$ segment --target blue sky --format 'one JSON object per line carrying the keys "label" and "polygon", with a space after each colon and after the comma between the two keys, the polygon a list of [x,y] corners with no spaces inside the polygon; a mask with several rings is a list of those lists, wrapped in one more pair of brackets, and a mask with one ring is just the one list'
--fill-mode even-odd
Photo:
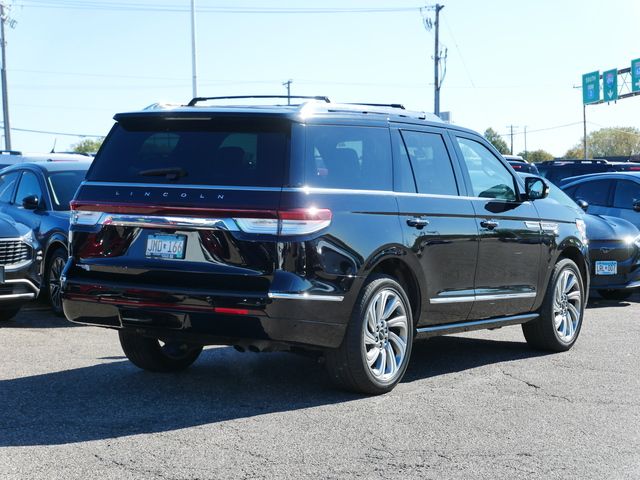
{"label": "blue sky", "polygon": [[[513,150],[524,150],[523,127],[528,126],[527,150],[543,148],[558,156],[580,141],[582,134],[582,106],[579,86],[583,72],[627,67],[640,53],[637,37],[640,3],[636,0],[612,0],[605,2],[590,0],[443,0],[441,42],[448,48],[447,71],[441,91],[441,110],[452,112],[453,122],[483,132],[488,126],[506,134],[509,124],[517,125]],[[292,78],[292,94],[327,95],[334,101],[399,102],[414,110],[433,111],[433,31],[427,32],[419,9],[427,4],[411,0],[240,1],[196,0],[199,95],[286,94],[282,82]],[[190,0],[7,0],[12,7],[9,15],[18,22],[14,29],[7,29],[7,59],[11,124],[13,128],[98,135],[107,134],[115,112],[138,109],[159,101],[186,103],[191,97]],[[640,126],[640,96],[608,104],[587,107],[588,131],[617,126]],[[36,151],[64,150],[81,137],[12,131],[13,149]],[[354,8],[408,8],[397,12],[274,13],[271,9]],[[215,11],[214,7],[268,9],[268,13],[235,13]]]}

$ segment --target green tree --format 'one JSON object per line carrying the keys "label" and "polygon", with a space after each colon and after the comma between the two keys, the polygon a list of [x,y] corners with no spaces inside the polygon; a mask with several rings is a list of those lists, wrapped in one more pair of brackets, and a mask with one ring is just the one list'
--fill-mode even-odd
{"label": "green tree", "polygon": [[489,127],[484,131],[484,137],[502,154],[509,154],[510,152],[509,148],[508,148],[507,144],[496,131]]}
{"label": "green tree", "polygon": [[92,138],[85,138],[72,145],[72,151],[79,153],[95,153],[100,147],[104,139],[105,138],[100,138],[96,139]]}
{"label": "green tree", "polygon": [[[640,129],[633,127],[614,127],[612,128],[603,128],[587,135],[587,149],[589,158],[595,158],[609,156],[631,156],[640,154]],[[581,141],[565,153],[565,158],[584,158],[583,143],[582,138]]]}
{"label": "green tree", "polygon": [[537,150],[524,152],[520,152],[518,155],[524,158],[530,162],[536,163],[550,160],[554,160],[554,156],[548,152],[542,149]]}

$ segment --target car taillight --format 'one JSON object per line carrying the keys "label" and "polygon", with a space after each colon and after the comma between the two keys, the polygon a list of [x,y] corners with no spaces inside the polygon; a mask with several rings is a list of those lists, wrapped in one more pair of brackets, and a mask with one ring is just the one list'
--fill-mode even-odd
{"label": "car taillight", "polygon": [[143,205],[106,204],[72,201],[70,205],[71,209],[71,224],[92,226],[101,223],[106,225],[110,223],[113,214],[122,213],[149,216],[160,216],[164,214],[170,214],[179,218],[180,216],[202,218],[231,218],[242,232],[248,233],[272,235],[305,235],[317,232],[329,226],[332,219],[332,210],[312,207],[307,208],[284,210],[237,210],[155,206]]}
{"label": "car taillight", "polygon": [[305,235],[317,232],[329,226],[332,218],[332,212],[328,209],[319,209],[314,207],[306,209],[278,210],[277,214],[278,219],[259,218],[234,218],[235,222],[242,231],[248,233],[279,235]]}

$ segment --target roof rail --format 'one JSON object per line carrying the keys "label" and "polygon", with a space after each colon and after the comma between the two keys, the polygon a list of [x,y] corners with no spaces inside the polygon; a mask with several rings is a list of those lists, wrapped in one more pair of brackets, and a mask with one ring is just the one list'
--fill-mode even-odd
{"label": "roof rail", "polygon": [[22,153],[21,151],[7,150],[0,150],[0,154],[11,155],[22,155]]}
{"label": "roof rail", "polygon": [[331,103],[327,96],[309,96],[287,95],[244,95],[242,96],[228,96],[206,97],[195,97],[186,105],[190,107],[195,105],[200,102],[212,100],[241,99],[265,99],[269,98],[282,99],[297,99],[316,100],[323,101],[327,103]]}
{"label": "roof rail", "polygon": [[395,108],[405,110],[405,109],[404,105],[397,103],[388,104],[372,103],[366,103],[357,102],[353,103],[345,103],[348,105],[362,105],[367,106],[382,107]]}
{"label": "roof rail", "polygon": [[334,112],[371,114],[390,115],[406,118],[412,118],[421,120],[425,120],[442,123],[441,119],[435,115],[430,113],[412,111],[396,106],[391,106],[383,104],[378,104],[379,106],[373,104],[349,103],[332,103],[326,104],[318,103],[312,104],[308,103],[300,107],[303,109],[323,110],[327,112]]}

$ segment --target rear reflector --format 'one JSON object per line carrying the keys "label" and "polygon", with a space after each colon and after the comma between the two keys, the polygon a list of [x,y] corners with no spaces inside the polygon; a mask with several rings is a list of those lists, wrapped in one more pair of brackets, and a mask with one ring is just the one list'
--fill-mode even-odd
{"label": "rear reflector", "polygon": [[214,307],[214,312],[219,314],[238,315],[248,315],[250,310],[246,309],[230,308],[218,307]]}

